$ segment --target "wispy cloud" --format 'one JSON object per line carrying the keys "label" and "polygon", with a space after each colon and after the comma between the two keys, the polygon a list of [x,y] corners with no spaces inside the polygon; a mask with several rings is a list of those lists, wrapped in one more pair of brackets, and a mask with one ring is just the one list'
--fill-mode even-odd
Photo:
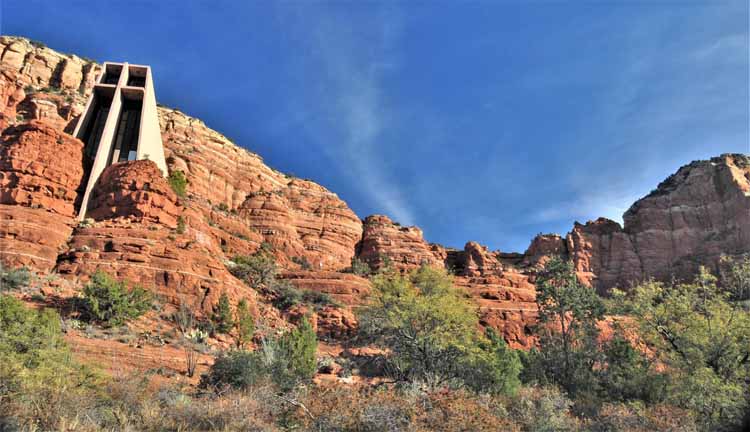
{"label": "wispy cloud", "polygon": [[391,123],[392,114],[383,97],[383,80],[385,75],[398,68],[398,62],[393,50],[401,34],[399,12],[393,9],[384,10],[371,20],[367,20],[366,28],[356,27],[354,20],[337,17],[333,10],[317,7],[312,10],[306,10],[296,29],[305,40],[306,52],[306,67],[314,68],[316,77],[323,77],[314,93],[318,99],[315,105],[302,108],[320,110],[326,118],[326,124],[340,140],[323,146],[324,150],[338,164],[340,169],[385,213],[404,224],[415,224],[413,211],[398,184],[389,178],[396,174],[390,171],[383,135]]}

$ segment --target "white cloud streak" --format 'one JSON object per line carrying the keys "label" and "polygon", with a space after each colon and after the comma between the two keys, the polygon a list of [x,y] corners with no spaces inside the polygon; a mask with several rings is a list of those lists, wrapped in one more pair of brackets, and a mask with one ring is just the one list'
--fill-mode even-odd
{"label": "white cloud streak", "polygon": [[392,48],[399,38],[401,31],[398,11],[388,10],[380,14],[365,28],[354,28],[354,21],[336,17],[334,13],[322,7],[312,10],[306,9],[303,17],[296,22],[308,46],[306,66],[316,68],[314,76],[324,76],[323,82],[317,84],[319,99],[313,109],[322,110],[327,118],[327,124],[341,140],[324,146],[324,151],[334,160],[338,162],[341,170],[389,216],[404,224],[415,224],[412,209],[397,183],[391,180],[383,134],[389,127],[393,115],[383,99],[383,76],[398,67]]}

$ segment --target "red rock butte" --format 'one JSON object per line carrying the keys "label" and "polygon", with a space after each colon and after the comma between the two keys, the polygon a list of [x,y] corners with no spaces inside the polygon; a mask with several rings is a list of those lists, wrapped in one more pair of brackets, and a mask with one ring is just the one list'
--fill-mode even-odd
{"label": "red rock butte", "polygon": [[[701,264],[715,268],[720,256],[750,253],[750,159],[747,155],[727,154],[686,165],[637,202],[624,214],[624,225],[602,218],[582,224],[576,222],[567,235],[538,235],[523,254],[492,251],[478,243],[468,242],[461,250],[428,243],[418,227],[403,227],[382,214],[360,219],[336,194],[313,182],[286,175],[265,165],[261,157],[239,146],[204,123],[177,110],[154,106],[166,172],[182,171],[188,180],[186,197],[177,197],[167,182],[160,161],[145,157],[119,158],[103,167],[91,185],[87,180],[92,174],[85,143],[76,137],[76,126],[84,113],[90,113],[97,85],[104,85],[107,68],[73,55],[62,54],[19,37],[0,37],[0,126],[2,133],[0,156],[0,255],[3,265],[26,266],[40,273],[55,272],[72,282],[86,281],[97,269],[137,282],[160,295],[170,303],[186,302],[200,313],[208,313],[223,292],[233,300],[249,299],[256,313],[281,326],[293,315],[285,316],[226,270],[233,256],[254,253],[263,242],[271,245],[282,269],[281,276],[300,288],[323,292],[337,300],[337,305],[318,310],[313,317],[320,337],[339,341],[356,333],[357,323],[352,309],[366,300],[370,282],[345,271],[355,256],[377,270],[387,262],[404,272],[424,264],[450,268],[456,283],[476,300],[483,324],[497,328],[513,347],[531,347],[530,327],[536,320],[534,277],[539,267],[554,254],[571,260],[580,278],[602,293],[647,279],[691,278]],[[87,220],[80,224],[77,218],[85,201]]]}

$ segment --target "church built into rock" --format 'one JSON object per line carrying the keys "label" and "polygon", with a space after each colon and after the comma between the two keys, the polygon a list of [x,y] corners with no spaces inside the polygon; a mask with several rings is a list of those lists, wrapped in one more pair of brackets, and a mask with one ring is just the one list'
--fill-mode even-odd
{"label": "church built into rock", "polygon": [[100,76],[94,87],[83,114],[80,118],[73,134],[84,142],[84,163],[89,174],[83,198],[78,215],[79,219],[85,218],[91,192],[104,168],[115,163],[131,160],[149,159],[156,163],[163,175],[167,175],[167,169],[158,118],[150,66],[105,62]]}

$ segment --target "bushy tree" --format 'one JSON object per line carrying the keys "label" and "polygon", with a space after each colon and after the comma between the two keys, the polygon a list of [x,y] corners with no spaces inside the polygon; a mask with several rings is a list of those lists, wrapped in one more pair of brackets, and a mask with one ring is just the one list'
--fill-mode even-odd
{"label": "bushy tree", "polygon": [[747,387],[750,382],[750,313],[737,302],[731,300],[732,292],[718,287],[715,278],[704,267],[693,283],[667,285],[655,282],[644,283],[627,294],[616,292],[616,297],[622,308],[630,313],[634,319],[641,337],[652,347],[654,354],[667,370],[671,378],[668,399],[674,403],[698,413],[701,421],[707,430],[732,430],[740,427],[742,417],[750,407],[750,392]]}
{"label": "bushy tree", "polygon": [[[423,266],[406,276],[393,272],[382,272],[375,276],[369,304],[359,312],[362,334],[389,351],[387,373],[397,381],[424,383],[432,388],[454,385],[474,386],[477,390],[496,391],[511,390],[515,385],[518,371],[516,354],[501,345],[499,339],[488,339],[478,332],[478,316],[474,305],[463,293],[453,286],[451,278],[445,271]],[[479,376],[489,379],[483,383]]]}
{"label": "bushy tree", "polygon": [[601,399],[608,401],[626,402],[631,401],[641,401],[647,403],[656,403],[664,400],[666,396],[667,377],[664,373],[658,372],[654,361],[635,349],[632,343],[623,336],[623,330],[616,326],[614,335],[601,345],[603,363],[596,371],[596,376]]}
{"label": "bushy tree", "polygon": [[291,387],[300,382],[307,381],[313,377],[317,369],[317,361],[316,357],[317,345],[317,336],[312,326],[307,318],[303,318],[298,326],[285,334],[278,339],[277,346],[278,357],[274,367],[275,380],[283,386]]}
{"label": "bushy tree", "polygon": [[214,307],[211,319],[217,332],[226,334],[230,332],[234,325],[234,321],[230,302],[229,298],[224,291],[220,296],[218,302]]}
{"label": "bushy tree", "polygon": [[255,323],[247,302],[245,299],[241,299],[238,303],[235,312],[235,318],[234,322],[236,333],[237,333],[236,338],[237,348],[243,348],[250,340],[251,342],[255,329]]}
{"label": "bushy tree", "polygon": [[580,392],[589,392],[596,391],[595,367],[603,362],[597,343],[599,332],[596,323],[603,318],[605,309],[603,303],[593,290],[579,282],[571,263],[555,257],[550,260],[539,274],[536,281],[537,302],[539,309],[539,320],[534,332],[539,336],[539,349],[530,351],[528,358],[528,369],[525,373],[527,379],[542,383],[559,385],[574,397]]}
{"label": "bushy tree", "polygon": [[96,271],[92,277],[90,282],[84,287],[82,303],[84,310],[92,319],[109,326],[115,326],[123,324],[127,320],[136,318],[142,315],[151,308],[153,301],[152,295],[137,284],[129,288],[125,281],[119,281],[102,271]]}
{"label": "bushy tree", "polygon": [[747,302],[750,298],[750,252],[736,258],[726,256],[722,256],[720,260],[720,271],[722,288],[730,294],[732,300],[743,301]]}
{"label": "bushy tree", "polygon": [[221,354],[216,358],[208,373],[201,377],[201,382],[202,386],[220,388],[226,386],[236,388],[249,388],[268,376],[269,366],[263,357],[263,353],[259,351],[232,350]]}

